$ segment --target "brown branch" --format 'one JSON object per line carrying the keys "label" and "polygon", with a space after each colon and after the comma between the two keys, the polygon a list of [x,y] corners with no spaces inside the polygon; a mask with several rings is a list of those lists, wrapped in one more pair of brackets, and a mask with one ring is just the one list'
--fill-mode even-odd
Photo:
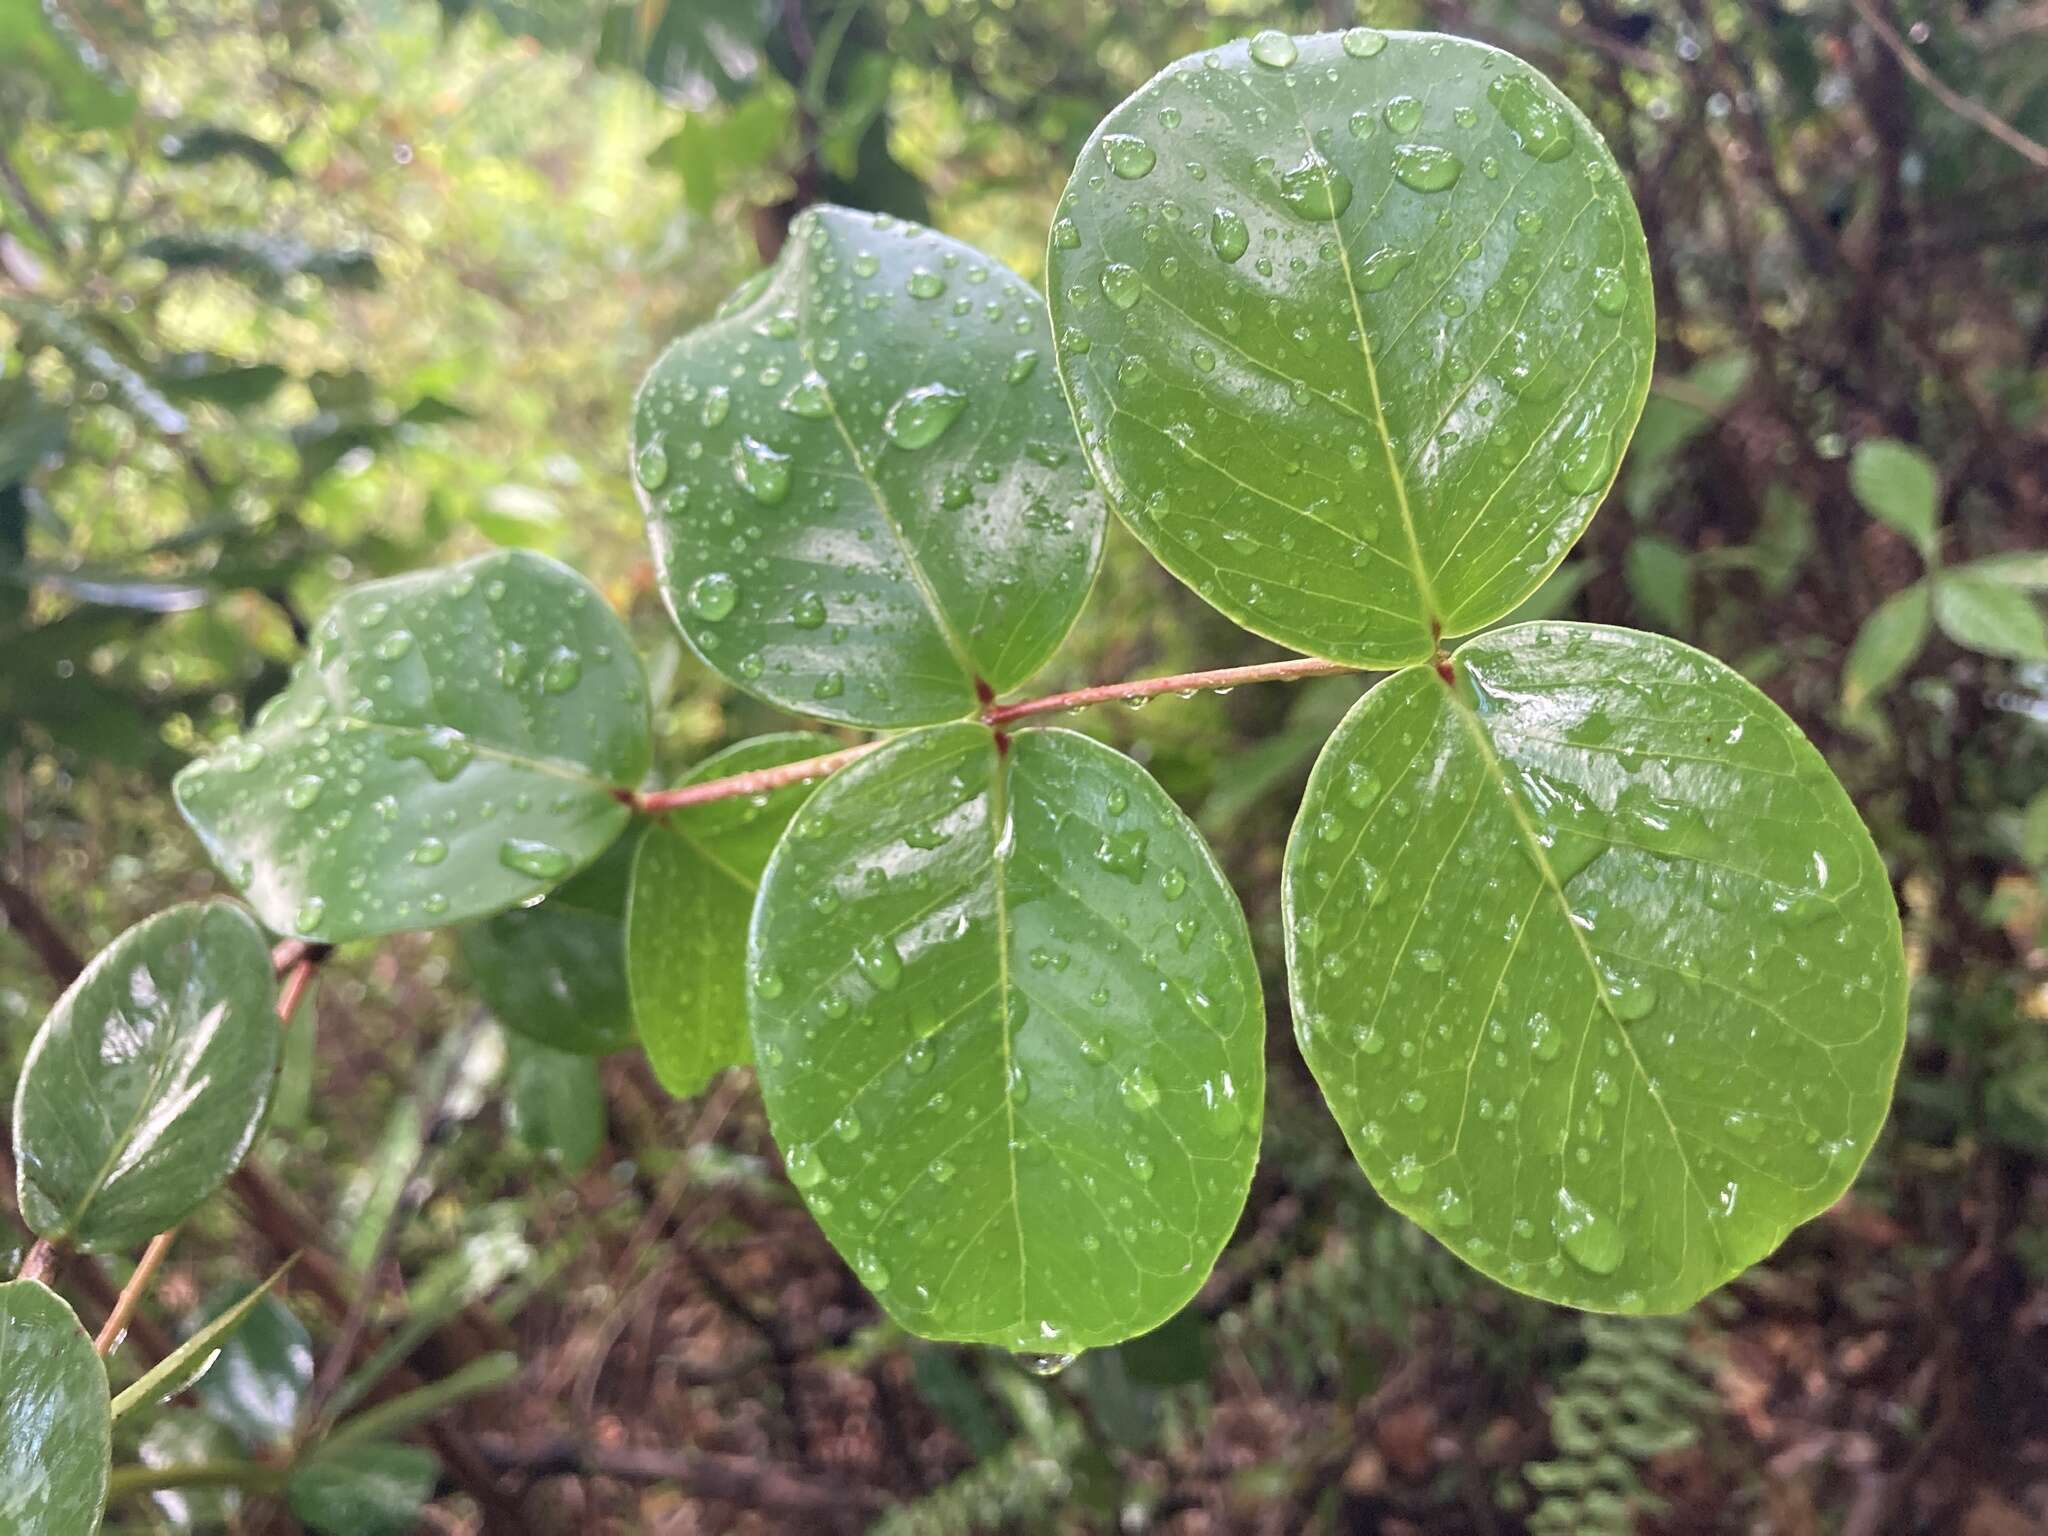
{"label": "brown branch", "polygon": [[35,955],[39,963],[60,988],[68,987],[83,970],[83,961],[52,923],[34,897],[26,888],[0,875],[0,913]]}
{"label": "brown branch", "polygon": [[150,1242],[122,1290],[94,1342],[95,1351],[104,1358],[121,1344],[141,1299],[176,1239],[178,1229],[174,1227],[155,1236]]}
{"label": "brown branch", "polygon": [[2037,142],[1976,101],[1957,92],[1932,71],[1876,7],[1872,0],[1849,0],[1853,8],[1912,78],[1936,98],[1947,110],[2001,141],[2040,170],[2048,171],[2048,147]]}
{"label": "brown branch", "polygon": [[877,1508],[883,1497],[881,1491],[846,1483],[804,1479],[749,1457],[704,1451],[590,1445],[557,1435],[525,1441],[501,1434],[485,1434],[476,1441],[484,1457],[496,1470],[522,1473],[528,1480],[561,1475],[608,1478],[635,1484],[675,1483],[692,1497],[721,1500],[756,1510],[803,1514],[840,1526],[860,1523],[858,1517]]}

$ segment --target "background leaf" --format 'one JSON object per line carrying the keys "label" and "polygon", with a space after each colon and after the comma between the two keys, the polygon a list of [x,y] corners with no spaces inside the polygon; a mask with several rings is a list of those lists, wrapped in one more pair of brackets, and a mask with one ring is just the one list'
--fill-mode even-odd
{"label": "background leaf", "polygon": [[594,859],[615,839],[629,816],[613,789],[637,785],[650,763],[646,681],[622,623],[581,577],[549,559],[522,551],[507,551],[351,589],[323,617],[289,685],[239,738],[177,775],[177,804],[213,858],[274,930],[332,942],[463,921],[539,896]]}
{"label": "background leaf", "polygon": [[111,1450],[107,1376],[90,1340],[67,1305],[37,1281],[0,1283],[0,1528],[19,1536],[72,1536],[97,1529],[106,1502]]}
{"label": "background leaf", "polygon": [[1272,32],[1179,61],[1111,113],[1085,147],[1053,228],[1047,279],[1061,370],[1089,456],[1119,513],[1164,565],[1239,624],[1301,650],[1374,668],[1423,660],[1437,641],[1496,620],[1531,593],[1577,538],[1611,481],[1649,385],[1654,330],[1647,256],[1632,199],[1598,133],[1544,78],[1508,55],[1455,37],[1356,30],[1293,40]]}
{"label": "background leaf", "polygon": [[[229,1429],[248,1450],[262,1452],[287,1444],[295,1431],[300,1408],[313,1379],[314,1359],[310,1335],[295,1313],[276,1295],[264,1294],[239,1327],[224,1341],[218,1358],[196,1385],[196,1394],[206,1413]],[[217,1298],[211,1312],[219,1317],[236,1303],[231,1293]]]}
{"label": "background leaf", "polygon": [[[779,836],[816,785],[800,782],[762,796],[733,798],[669,812],[654,823],[641,842],[633,874],[627,921],[627,967],[635,1019],[654,1073],[668,1091],[684,1098],[701,1091],[715,1071],[754,1061],[745,1013],[747,933],[760,878]],[[759,737],[725,749],[695,767],[677,782],[681,786],[820,756],[835,749],[834,739],[817,733],[793,732]]]}
{"label": "background leaf", "polygon": [[1725,666],[1672,641],[1624,630],[1547,623],[1494,633],[1460,649],[1453,684],[1420,667],[1382,683],[1345,720],[1315,769],[1286,858],[1288,966],[1301,1047],[1356,1156],[1383,1197],[1489,1276],[1546,1299],[1601,1311],[1678,1311],[1754,1263],[1846,1189],[1883,1123],[1904,1038],[1905,962],[1889,878],[1853,806],[1818,754],[1770,701]]}
{"label": "background leaf", "polygon": [[566,1174],[580,1173],[593,1161],[605,1142],[606,1110],[597,1062],[589,1056],[552,1049],[529,1039],[508,1038],[505,1102],[508,1129],[512,1136],[532,1151],[549,1159]]}
{"label": "background leaf", "polygon": [[274,1081],[279,1049],[273,968],[266,936],[239,905],[220,901],[176,905],[130,928],[95,958],[52,1009],[30,1047],[16,1091],[13,1132],[22,1218],[39,1234],[90,1249],[117,1250],[137,1244],[181,1221],[238,1167],[259,1130]]}
{"label": "background leaf", "polygon": [[825,206],[801,215],[778,262],[712,323],[674,342],[646,377],[635,406],[635,466],[665,600],[694,651],[735,685],[798,713],[880,727],[958,718],[975,708],[979,684],[1000,694],[1029,678],[1063,638],[1083,603],[1101,548],[1104,513],[1073,443],[1071,421],[1052,375],[1043,302],[1018,276],[974,250],[917,225]]}
{"label": "background leaf", "polygon": [[2025,587],[2004,581],[1985,579],[1964,569],[1939,572],[1933,579],[1933,617],[1939,628],[1955,643],[1987,655],[2023,661],[2048,661],[2048,630],[2037,602]]}
{"label": "background leaf", "polygon": [[1864,622],[1843,664],[1843,699],[1852,712],[1885,692],[1916,658],[1926,642],[1932,617],[1929,585],[1923,581],[1891,597],[1874,610]]}
{"label": "background leaf", "polygon": [[320,1536],[410,1536],[417,1528],[422,1504],[433,1494],[439,1466],[432,1454],[410,1446],[373,1443],[317,1454],[294,1473],[288,1486],[288,1500],[292,1513]]}
{"label": "background leaf", "polygon": [[1115,1342],[1157,1326],[1194,1295],[1241,1210],[1256,1154],[1263,1101],[1263,1007],[1242,911],[1197,832],[1154,781],[1126,757],[1070,731],[1023,731],[1002,750],[984,727],[958,724],[907,735],[834,776],[799,812],[765,873],[751,934],[749,1011],[768,1114],[791,1175],[827,1234],[895,1318],[914,1332],[1057,1356]]}
{"label": "background leaf", "polygon": [[1859,442],[1850,459],[1850,484],[1855,495],[1870,514],[1907,537],[1930,563],[1939,555],[1937,526],[1939,487],[1937,468],[1921,450],[1895,439],[1883,438]]}

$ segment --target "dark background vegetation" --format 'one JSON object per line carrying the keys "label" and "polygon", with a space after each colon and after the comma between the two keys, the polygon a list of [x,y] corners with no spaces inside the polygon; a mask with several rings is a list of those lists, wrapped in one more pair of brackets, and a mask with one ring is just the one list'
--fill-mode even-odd
{"label": "dark background vegetation", "polygon": [[[1312,1089],[1283,1014],[1276,875],[1307,764],[1360,685],[1345,679],[1100,711],[1080,722],[1145,760],[1212,836],[1248,907],[1272,1003],[1267,1143],[1241,1230],[1194,1306],[1159,1334],[1040,1381],[1000,1356],[915,1342],[888,1325],[787,1187],[747,1073],[674,1103],[633,1055],[604,1064],[601,1105],[543,1099],[481,1007],[447,935],[351,947],[326,967],[254,1167],[188,1229],[137,1329],[139,1351],[161,1349],[210,1297],[310,1245],[285,1294],[321,1352],[430,1322],[409,1370],[432,1380],[497,1347],[519,1352],[521,1377],[424,1431],[445,1471],[421,1528],[448,1531],[1685,1531],[2022,1533],[2048,1520],[2048,1013],[2041,877],[2048,825],[2048,663],[1983,656],[1936,635],[1889,688],[1845,702],[1844,657],[1872,610],[1922,575],[1921,557],[1850,494],[1853,447],[1878,436],[1915,443],[1939,467],[1942,551],[1954,561],[2048,544],[2048,154],[2048,7],[2035,0],[1371,0],[1289,5],[1247,0],[245,0],[0,0],[0,1086],[72,963],[154,909],[218,886],[169,804],[168,774],[276,689],[313,615],[342,584],[505,543],[546,549],[589,574],[633,623],[656,674],[665,769],[781,722],[682,655],[657,602],[624,464],[629,395],[657,350],[775,251],[797,206],[824,198],[921,217],[1038,277],[1050,207],[1099,115],[1175,56],[1261,26],[1420,25],[1502,42],[1552,74],[1607,134],[1640,200],[1659,297],[1658,386],[1616,492],[1542,605],[1682,636],[1741,667],[1802,723],[1849,786],[1892,870],[1915,972],[1910,1040],[1890,1126],[1851,1196],[1754,1271],[1680,1320],[1592,1320],[1514,1296],[1466,1271],[1376,1201]],[[1270,653],[1185,592],[1116,533],[1090,610],[1042,682],[1051,687],[1253,660]],[[110,1529],[296,1529],[273,1505],[203,1495],[117,1501]],[[94,1327],[125,1271],[75,1260],[63,1278]]]}

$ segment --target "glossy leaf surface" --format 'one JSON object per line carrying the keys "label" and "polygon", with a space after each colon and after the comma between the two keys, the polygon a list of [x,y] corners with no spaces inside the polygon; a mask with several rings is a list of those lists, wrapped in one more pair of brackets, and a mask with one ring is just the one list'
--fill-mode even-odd
{"label": "glossy leaf surface", "polygon": [[342,595],[316,627],[309,653],[245,735],[180,773],[174,786],[180,809],[214,859],[273,930],[331,942],[466,921],[541,895],[594,859],[617,835],[629,814],[612,789],[636,786],[650,763],[647,683],[623,625],[595,591],[574,571],[527,551],[503,551],[432,571],[365,584]]}
{"label": "glossy leaf surface", "polygon": [[1362,1166],[1385,1198],[1486,1274],[1551,1301],[1606,1311],[1679,1311],[1762,1257],[1845,1190],[1883,1122],[1903,1042],[1905,985],[1900,927],[1886,871],[1852,805],[1819,756],[1775,705],[1730,669],[1676,642],[1623,630],[1544,623],[1501,630],[1463,647],[1450,685],[1422,667],[1383,682],[1347,716],[1316,766],[1288,851],[1284,884],[1290,981],[1301,1047]]}
{"label": "glossy leaf surface", "polygon": [[[636,1021],[651,1065],[664,1088],[679,1097],[694,1095],[721,1069],[754,1061],[745,1014],[747,929],[762,871],[788,822],[816,785],[795,783],[761,796],[737,797],[684,808],[663,815],[646,833],[636,858],[627,926],[627,964]],[[682,776],[678,787],[825,755],[836,748],[833,739],[816,733],[790,732],[755,738],[720,751]]]}
{"label": "glossy leaf surface", "polygon": [[901,737],[827,782],[800,812],[767,868],[750,938],[749,1008],[764,1096],[790,1175],[835,1245],[898,1321],[919,1334],[1055,1355],[1115,1342],[1157,1326],[1196,1292],[1241,1211],[1257,1151],[1263,1096],[1263,1007],[1243,915],[1199,835],[1158,785],[1128,758],[1070,731],[1024,731],[1001,753],[990,731],[965,723]]}
{"label": "glossy leaf surface", "polygon": [[[288,1443],[294,1432],[302,1403],[313,1382],[314,1358],[310,1334],[294,1312],[279,1298],[265,1293],[223,1343],[219,1357],[196,1385],[197,1397],[209,1415],[227,1427],[251,1451],[263,1451]],[[225,1315],[236,1303],[224,1302],[215,1308],[216,1316]]]}
{"label": "glossy leaf surface", "polygon": [[14,1144],[23,1219],[39,1234],[90,1249],[128,1248],[175,1224],[217,1189],[244,1157],[259,1130],[272,1088],[279,1052],[274,975],[266,935],[241,907],[219,901],[177,905],[129,929],[101,952],[59,1000],[31,1045],[14,1100]]}
{"label": "glossy leaf surface", "polygon": [[408,1536],[417,1529],[421,1507],[433,1493],[439,1465],[429,1452],[405,1445],[374,1443],[346,1447],[314,1456],[295,1472],[287,1489],[290,1511],[318,1536]]}
{"label": "glossy leaf surface", "polygon": [[1048,285],[1061,372],[1090,457],[1114,507],[1167,568],[1246,628],[1307,652],[1376,668],[1421,661],[1442,634],[1466,634],[1511,611],[1558,564],[1605,494],[1645,399],[1653,356],[1652,301],[1644,237],[1619,170],[1591,124],[1537,72],[1502,52],[1455,37],[1357,30],[1293,39],[1272,32],[1180,60],[1112,112],[1085,148],[1052,228]]}
{"label": "glossy leaf surface", "polygon": [[918,225],[824,206],[801,215],[777,264],[743,290],[715,321],[675,342],[652,369],[636,400],[633,457],[665,599],[693,650],[735,685],[798,713],[871,726],[899,726],[957,718],[975,709],[977,679],[1000,694],[1029,678],[1065,635],[1083,602],[1099,556],[1104,521],[1051,366],[1044,306],[1035,291],[998,262]]}
{"label": "glossy leaf surface", "polygon": [[637,837],[630,831],[589,867],[531,907],[514,908],[460,931],[463,959],[486,1005],[505,1026],[554,1051],[598,1057],[633,1044],[634,1029],[625,971],[624,910]]}
{"label": "glossy leaf surface", "polygon": [[66,1303],[37,1281],[0,1283],[0,1529],[21,1536],[72,1536],[97,1529],[106,1503],[111,1447],[107,1376],[90,1340]]}

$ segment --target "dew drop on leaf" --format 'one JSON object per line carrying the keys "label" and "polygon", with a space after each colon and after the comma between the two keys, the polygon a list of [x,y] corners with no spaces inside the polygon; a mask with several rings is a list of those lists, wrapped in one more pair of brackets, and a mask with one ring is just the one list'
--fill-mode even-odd
{"label": "dew drop on leaf", "polygon": [[886,936],[873,936],[859,942],[854,949],[854,960],[862,975],[879,990],[891,990],[900,982],[903,972],[903,963],[893,943]]}
{"label": "dew drop on leaf", "polygon": [[787,498],[791,481],[791,458],[753,437],[744,435],[734,444],[732,464],[735,479],[741,488],[762,505],[777,505]]}
{"label": "dew drop on leaf", "polygon": [[1353,188],[1350,179],[1318,152],[1311,148],[1299,162],[1279,177],[1279,195],[1298,215],[1311,219],[1333,219],[1343,214],[1352,202]]}
{"label": "dew drop on leaf", "polygon": [[826,606],[820,594],[814,591],[807,591],[800,594],[791,606],[790,622],[799,629],[811,630],[821,627],[828,617]]}
{"label": "dew drop on leaf", "polygon": [[1113,262],[1105,266],[1100,277],[1100,284],[1103,294],[1116,309],[1125,310],[1131,308],[1141,296],[1143,280],[1135,269],[1127,264]]}
{"label": "dew drop on leaf", "polygon": [[509,870],[537,879],[554,880],[567,875],[573,866],[573,861],[567,853],[545,842],[521,838],[507,838],[500,844],[498,861]]}
{"label": "dew drop on leaf", "polygon": [[1626,1253],[1626,1240],[1617,1222],[1566,1188],[1559,1187],[1553,1230],[1568,1256],[1581,1267],[1597,1275],[1611,1274],[1619,1267]]}
{"label": "dew drop on leaf", "polygon": [[1455,153],[1439,146],[1409,143],[1398,146],[1394,153],[1393,167],[1396,178],[1413,190],[1428,193],[1445,191],[1454,186],[1462,173],[1463,163]]}
{"label": "dew drop on leaf", "polygon": [[942,296],[947,286],[946,278],[924,266],[917,266],[912,269],[905,282],[905,289],[911,297],[921,300],[931,300]]}
{"label": "dew drop on leaf", "polygon": [[1411,95],[1401,94],[1390,99],[1383,109],[1383,118],[1391,131],[1404,134],[1412,132],[1421,124],[1422,105],[1419,99]]}
{"label": "dew drop on leaf", "polygon": [[820,419],[830,415],[831,405],[825,381],[817,371],[811,370],[793,385],[780,402],[781,410],[806,419]]}
{"label": "dew drop on leaf", "polygon": [[1119,179],[1130,180],[1142,179],[1152,171],[1157,161],[1156,153],[1149,143],[1137,136],[1125,134],[1111,134],[1104,137],[1105,156],[1112,171]]}
{"label": "dew drop on leaf", "polygon": [[636,474],[641,486],[650,491],[657,490],[666,482],[669,466],[666,450],[659,441],[650,442],[642,448],[635,462]]}
{"label": "dew drop on leaf", "polygon": [[792,1183],[802,1190],[813,1189],[825,1179],[826,1166],[809,1144],[800,1144],[789,1149],[785,1159],[786,1170]]}
{"label": "dew drop on leaf", "polygon": [[700,576],[691,584],[686,596],[687,606],[694,615],[708,622],[718,622],[731,614],[737,604],[739,593],[738,582],[729,572],[713,571]]}
{"label": "dew drop on leaf", "polygon": [[1527,74],[1514,73],[1496,78],[1488,87],[1487,96],[1509,128],[1521,149],[1540,162],[1555,162],[1569,154],[1573,138],[1571,125],[1563,109],[1546,97]]}
{"label": "dew drop on leaf", "polygon": [[1298,50],[1295,41],[1285,33],[1269,29],[1258,33],[1251,41],[1248,52],[1255,61],[1270,68],[1283,69],[1297,62]]}
{"label": "dew drop on leaf", "polygon": [[1209,238],[1212,249],[1219,258],[1228,263],[1234,263],[1243,257],[1249,247],[1249,231],[1242,218],[1232,210],[1219,207],[1212,212],[1209,228]]}
{"label": "dew drop on leaf", "polygon": [[912,388],[899,397],[890,408],[883,422],[884,433],[899,449],[916,450],[931,445],[958,419],[968,403],[967,395],[941,382],[934,382]]}
{"label": "dew drop on leaf", "polygon": [[1156,1108],[1160,1101],[1160,1090],[1155,1080],[1143,1067],[1135,1067],[1123,1077],[1118,1086],[1119,1095],[1127,1107],[1140,1111]]}
{"label": "dew drop on leaf", "polygon": [[1387,42],[1384,33],[1372,28],[1360,26],[1348,29],[1342,36],[1342,46],[1346,54],[1354,58],[1363,59],[1375,57],[1385,49]]}

